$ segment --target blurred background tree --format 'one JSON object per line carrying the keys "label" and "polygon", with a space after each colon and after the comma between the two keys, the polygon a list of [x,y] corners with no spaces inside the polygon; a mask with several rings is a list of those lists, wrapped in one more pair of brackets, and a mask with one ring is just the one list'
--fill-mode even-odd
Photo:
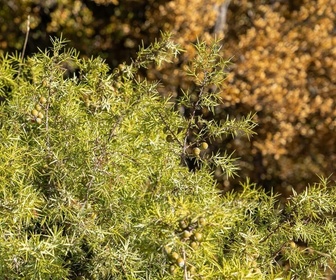
{"label": "blurred background tree", "polygon": [[[228,115],[238,118],[256,111],[257,133],[250,142],[243,137],[215,139],[209,148],[213,150],[236,150],[236,155],[240,157],[241,177],[247,176],[268,190],[273,189],[286,195],[293,187],[298,190],[317,180],[316,174],[330,177],[335,181],[336,131],[336,0],[294,0],[230,0],[188,0],[157,1],[123,0],[46,0],[0,0],[0,15],[1,28],[0,39],[0,52],[22,51],[25,35],[27,18],[30,14],[30,31],[26,54],[36,52],[38,47],[42,49],[50,45],[49,36],[62,36],[72,41],[71,45],[80,50],[84,56],[100,55],[113,67],[134,57],[140,43],[147,45],[160,35],[160,31],[170,31],[176,39],[187,51],[177,59],[174,65],[164,65],[143,71],[143,75],[151,79],[158,79],[166,86],[163,95],[172,95],[174,100],[182,95],[178,88],[190,88],[191,80],[183,74],[187,59],[195,55],[193,44],[199,38],[206,41],[215,36],[223,38],[222,54],[225,58],[233,57],[228,77],[222,91],[223,105],[217,108],[214,114],[205,110],[198,112],[209,118],[214,118],[220,122],[225,121]],[[228,181],[215,172],[221,188],[226,191],[239,185],[233,180]],[[184,114],[189,114],[184,108],[177,108]]]}
{"label": "blurred background tree", "polygon": [[303,1],[232,1],[230,6],[228,30],[224,45],[228,55],[233,57],[233,66],[228,81],[228,87],[223,93],[226,109],[237,114],[248,111],[257,111],[258,134],[250,143],[244,139],[232,141],[227,144],[240,155],[244,172],[267,188],[276,187],[278,191],[287,192],[293,187],[299,190],[316,179],[316,173],[328,176],[335,172],[336,146],[336,76],[331,73],[336,73],[336,0]]}

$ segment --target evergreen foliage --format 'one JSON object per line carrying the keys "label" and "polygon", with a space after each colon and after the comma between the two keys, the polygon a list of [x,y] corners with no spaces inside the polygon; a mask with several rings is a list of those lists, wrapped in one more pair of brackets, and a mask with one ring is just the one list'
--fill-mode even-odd
{"label": "evergreen foliage", "polygon": [[220,194],[211,171],[215,165],[228,177],[237,173],[237,167],[231,155],[210,153],[212,141],[219,137],[241,134],[251,137],[255,126],[252,114],[241,120],[229,118],[221,123],[202,118],[202,109],[214,110],[220,102],[218,91],[225,77],[226,62],[219,54],[219,42],[208,45],[200,41],[195,45],[196,55],[186,70],[197,86],[185,92],[177,105],[190,113],[181,115],[167,99],[163,99],[158,93],[159,82],[150,82],[138,76],[138,71],[152,63],[170,63],[182,50],[170,39],[168,34],[163,34],[163,38],[146,48],[140,48],[137,59],[129,64],[123,64],[111,71],[101,58],[81,59],[75,50],[63,48],[67,42],[61,39],[53,39],[53,48],[32,56],[23,61],[18,55],[2,57],[0,63],[0,92],[4,99],[0,105],[0,235],[0,274],[3,279],[320,279],[335,261],[336,236],[335,225],[336,192],[325,179],[300,194],[294,193],[286,203],[282,204],[276,195],[268,195],[247,180],[243,185],[240,192]]}

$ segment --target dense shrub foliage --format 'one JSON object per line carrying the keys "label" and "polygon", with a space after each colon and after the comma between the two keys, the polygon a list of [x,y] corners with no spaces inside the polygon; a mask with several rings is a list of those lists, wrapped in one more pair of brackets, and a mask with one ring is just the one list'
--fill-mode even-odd
{"label": "dense shrub foliage", "polygon": [[285,204],[280,204],[276,195],[267,195],[248,180],[242,184],[240,192],[222,194],[218,191],[211,169],[219,169],[226,178],[238,173],[234,159],[226,153],[212,153],[211,146],[215,139],[227,136],[252,136],[255,125],[250,114],[238,120],[227,116],[225,123],[206,119],[198,112],[207,111],[214,113],[221,101],[219,95],[226,73],[227,61],[222,59],[218,41],[208,45],[202,42],[195,44],[195,56],[187,65],[186,74],[196,86],[184,91],[177,106],[186,110],[188,114],[177,112],[170,98],[162,98],[158,91],[159,83],[142,79],[138,72],[152,63],[162,67],[174,60],[182,50],[164,34],[163,40],[140,50],[135,60],[112,70],[99,58],[81,59],[76,51],[63,48],[64,40],[53,40],[53,48],[22,60],[17,56],[4,55],[0,61],[0,92],[5,98],[0,104],[0,274],[2,279],[323,279],[335,261],[336,237],[335,233],[336,187],[329,187],[326,179],[299,194],[294,193]]}

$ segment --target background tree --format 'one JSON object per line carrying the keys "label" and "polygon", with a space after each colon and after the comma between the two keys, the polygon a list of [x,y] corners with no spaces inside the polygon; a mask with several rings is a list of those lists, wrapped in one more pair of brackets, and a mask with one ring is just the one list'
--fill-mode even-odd
{"label": "background tree", "polygon": [[[224,49],[228,50],[227,54],[232,55],[234,64],[228,81],[229,85],[222,95],[226,102],[228,112],[243,112],[250,111],[257,112],[256,119],[259,125],[256,131],[258,135],[249,143],[237,139],[227,144],[240,155],[245,172],[268,188],[276,186],[278,191],[285,192],[293,186],[299,190],[307,183],[313,181],[316,174],[331,175],[335,180],[334,167],[336,140],[334,135],[336,124],[336,90],[334,73],[336,69],[335,60],[336,56],[335,47],[336,39],[334,29],[336,1],[274,1],[270,3],[263,1],[255,2],[243,1],[232,1],[228,22],[238,22],[228,26],[228,36],[224,44]],[[252,154],[246,152],[252,150]]]}

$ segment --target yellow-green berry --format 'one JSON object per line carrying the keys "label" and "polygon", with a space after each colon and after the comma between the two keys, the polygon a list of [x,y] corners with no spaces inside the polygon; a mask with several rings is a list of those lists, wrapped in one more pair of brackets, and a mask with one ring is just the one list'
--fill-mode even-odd
{"label": "yellow-green berry", "polygon": [[206,142],[202,142],[200,145],[200,146],[202,150],[206,150],[208,147],[208,143]]}
{"label": "yellow-green berry", "polygon": [[206,224],[206,219],[204,217],[200,217],[198,221],[199,226],[205,226]]}
{"label": "yellow-green berry", "polygon": [[172,252],[171,257],[174,259],[178,259],[180,257],[178,253],[176,252]]}
{"label": "yellow-green berry", "polygon": [[178,266],[183,267],[184,267],[185,263],[184,259],[180,257],[180,258],[177,259],[176,262]]}
{"label": "yellow-green berry", "polygon": [[196,272],[196,267],[194,266],[190,266],[192,267],[189,267],[188,271],[189,271],[191,275],[195,274]]}
{"label": "yellow-green berry", "polygon": [[47,101],[47,99],[46,98],[42,96],[43,97],[40,97],[39,101],[41,104],[45,104]]}
{"label": "yellow-green berry", "polygon": [[182,235],[184,239],[188,239],[192,234],[190,231],[186,230],[184,230]]}
{"label": "yellow-green berry", "polygon": [[198,147],[197,147],[193,149],[193,152],[195,156],[199,156],[201,151]]}
{"label": "yellow-green berry", "polygon": [[169,270],[171,274],[175,274],[176,270],[176,266],[175,265],[171,265],[169,268]]}
{"label": "yellow-green berry", "polygon": [[201,241],[202,239],[202,234],[199,232],[195,232],[193,236],[193,239],[196,241]]}
{"label": "yellow-green berry", "polygon": [[35,109],[34,108],[31,112],[31,114],[35,117],[39,116],[38,115],[38,111]]}
{"label": "yellow-green berry", "polygon": [[184,220],[180,220],[182,221],[179,221],[179,225],[181,229],[184,229],[188,227],[188,223]]}
{"label": "yellow-green berry", "polygon": [[293,249],[297,247],[296,243],[293,241],[290,242],[290,247],[293,248]]}
{"label": "yellow-green berry", "polygon": [[193,242],[192,241],[190,245],[191,247],[191,248],[195,250],[196,249],[198,248],[198,243],[194,241]]}
{"label": "yellow-green berry", "polygon": [[166,253],[169,254],[172,252],[172,248],[166,245],[164,248]]}

